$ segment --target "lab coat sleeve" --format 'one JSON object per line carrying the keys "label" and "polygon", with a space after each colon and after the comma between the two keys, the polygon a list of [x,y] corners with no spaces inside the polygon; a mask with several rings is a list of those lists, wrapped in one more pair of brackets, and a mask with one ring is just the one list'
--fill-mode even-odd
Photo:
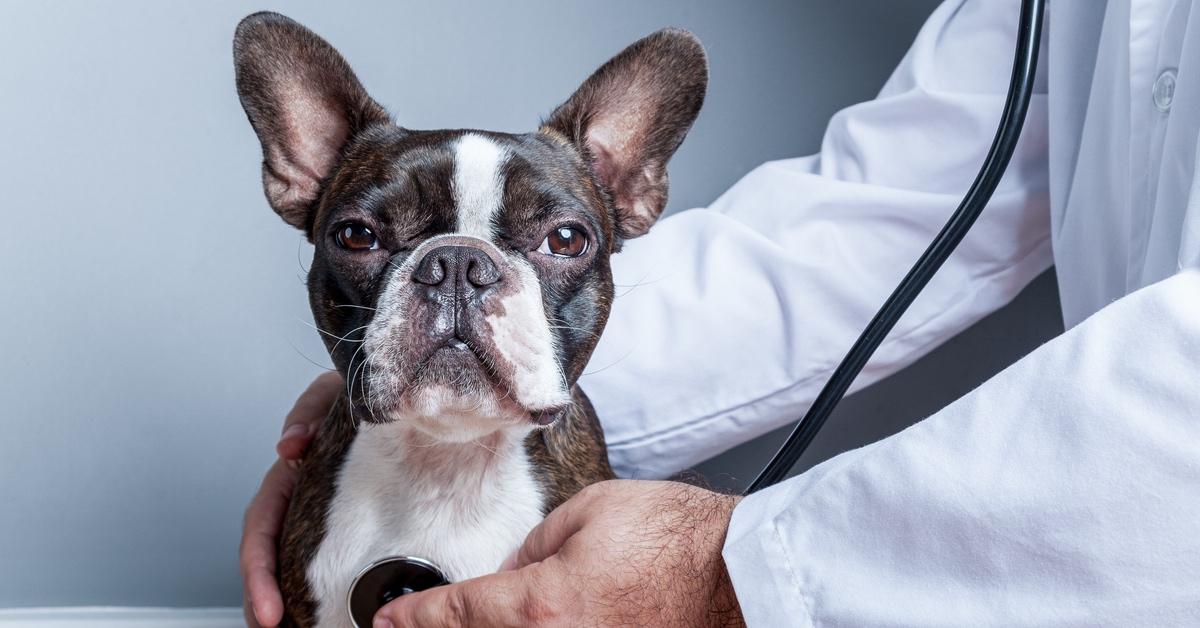
{"label": "lab coat sleeve", "polygon": [[[604,423],[611,461],[623,477],[663,477],[794,420],[806,408],[853,340],[953,212],[981,166],[1000,117],[1015,45],[1017,2],[948,2],[935,11],[876,99],[850,107],[833,116],[818,155],[768,163],[750,172],[709,207],[671,215],[612,259],[617,293],[607,329],[581,381]],[[1051,265],[1047,184],[1046,98],[1039,87],[1011,166],[977,225],[886,340],[851,390],[860,388],[897,371],[1012,299],[1029,281]]]}
{"label": "lab coat sleeve", "polygon": [[834,458],[793,479],[749,497],[735,508],[723,553],[749,626],[874,625],[905,626],[1059,625],[1200,626],[1200,387],[1200,271],[1191,270],[1123,298],[1029,355],[954,404],[900,434]]}

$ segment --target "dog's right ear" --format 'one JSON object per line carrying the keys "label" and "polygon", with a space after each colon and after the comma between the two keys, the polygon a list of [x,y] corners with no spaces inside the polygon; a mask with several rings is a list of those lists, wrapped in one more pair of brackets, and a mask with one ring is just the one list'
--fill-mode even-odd
{"label": "dog's right ear", "polygon": [[275,13],[262,12],[245,17],[238,26],[234,39],[234,57],[237,90],[243,107],[262,145],[264,155],[263,179],[266,195],[272,207],[287,223],[311,233],[312,210],[323,182],[330,174],[351,138],[367,127],[389,121],[383,108],[370,98],[346,62],[334,48],[314,33],[291,19]]}

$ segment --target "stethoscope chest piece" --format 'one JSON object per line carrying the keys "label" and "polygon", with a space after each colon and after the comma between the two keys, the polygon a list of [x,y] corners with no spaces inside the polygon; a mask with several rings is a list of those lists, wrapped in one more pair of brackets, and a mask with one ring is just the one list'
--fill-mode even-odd
{"label": "stethoscope chest piece", "polygon": [[450,583],[439,568],[429,561],[418,557],[394,556],[374,562],[359,573],[350,586],[347,605],[352,623],[359,628],[371,627],[375,613],[383,606],[397,597]]}

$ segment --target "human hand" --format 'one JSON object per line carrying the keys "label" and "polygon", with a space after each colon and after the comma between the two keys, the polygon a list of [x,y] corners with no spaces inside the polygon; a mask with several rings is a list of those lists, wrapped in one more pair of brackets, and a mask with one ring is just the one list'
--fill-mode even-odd
{"label": "human hand", "polygon": [[721,553],[732,511],[739,499],[675,482],[616,480],[589,486],[552,512],[529,536],[501,572],[405,596],[392,601],[377,613],[373,628],[403,627],[582,626],[635,625],[670,626],[740,626],[744,624]]}
{"label": "human hand", "polygon": [[298,478],[297,465],[311,441],[320,423],[326,416],[344,385],[340,373],[333,371],[318,376],[302,394],[286,417],[282,435],[276,447],[279,458],[268,471],[258,491],[246,511],[240,550],[240,565],[244,588],[244,616],[248,626],[274,627],[283,619],[282,597],[275,576],[277,564],[276,547],[291,496]]}

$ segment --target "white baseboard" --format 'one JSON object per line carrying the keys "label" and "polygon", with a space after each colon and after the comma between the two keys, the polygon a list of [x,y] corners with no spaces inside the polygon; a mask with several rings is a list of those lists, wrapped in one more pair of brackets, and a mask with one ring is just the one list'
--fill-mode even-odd
{"label": "white baseboard", "polygon": [[234,628],[245,626],[241,609],[226,607],[202,608],[90,607],[53,607],[49,608],[28,608],[0,609],[0,628],[206,628]]}

